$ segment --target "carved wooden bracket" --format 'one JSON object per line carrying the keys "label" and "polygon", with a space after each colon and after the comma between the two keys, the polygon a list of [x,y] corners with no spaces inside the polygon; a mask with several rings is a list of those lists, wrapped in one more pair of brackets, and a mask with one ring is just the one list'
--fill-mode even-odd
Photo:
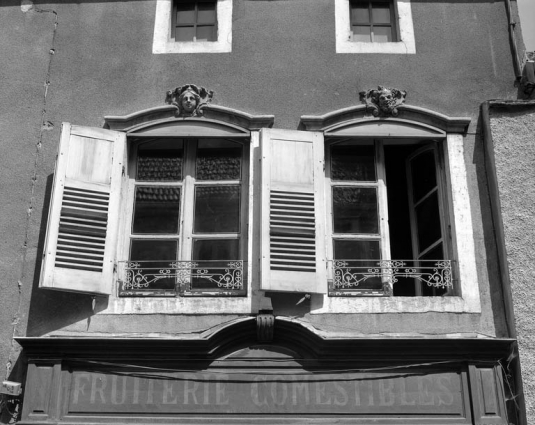
{"label": "carved wooden bracket", "polygon": [[257,317],[257,340],[262,343],[269,342],[273,341],[274,328],[275,318],[273,314],[269,313],[260,313]]}

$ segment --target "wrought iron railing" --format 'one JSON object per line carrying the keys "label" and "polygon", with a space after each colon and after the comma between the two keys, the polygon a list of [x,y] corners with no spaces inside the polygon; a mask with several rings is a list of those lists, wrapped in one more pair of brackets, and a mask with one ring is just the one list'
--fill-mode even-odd
{"label": "wrought iron railing", "polygon": [[400,278],[410,278],[430,287],[441,289],[453,287],[452,270],[452,260],[351,260],[337,259],[330,262],[332,266],[332,287],[334,291],[349,290],[357,290],[368,291],[379,290],[387,295],[391,295],[393,286],[397,283]]}
{"label": "wrought iron railing", "polygon": [[204,291],[211,292],[227,292],[240,291],[244,289],[244,261],[238,260],[205,261],[199,260],[195,261],[125,261],[119,262],[119,294],[124,295],[141,295],[145,294],[156,295],[160,293],[170,294],[177,291],[186,292]]}

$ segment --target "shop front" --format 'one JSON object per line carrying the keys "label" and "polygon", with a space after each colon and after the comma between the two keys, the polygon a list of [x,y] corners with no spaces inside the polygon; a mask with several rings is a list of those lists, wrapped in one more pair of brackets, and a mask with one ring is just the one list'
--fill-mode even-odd
{"label": "shop front", "polygon": [[21,424],[160,423],[202,424],[206,423],[243,424],[335,423],[380,424],[507,424],[506,382],[505,363],[514,341],[507,339],[354,339],[324,337],[293,320],[280,318],[259,318],[238,319],[207,336],[187,339],[155,338],[18,338],[29,360]]}

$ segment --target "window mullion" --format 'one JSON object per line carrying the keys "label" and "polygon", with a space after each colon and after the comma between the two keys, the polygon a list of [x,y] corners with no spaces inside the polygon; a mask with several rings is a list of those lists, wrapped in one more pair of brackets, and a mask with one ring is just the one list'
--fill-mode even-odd
{"label": "window mullion", "polygon": [[379,224],[379,229],[381,237],[381,258],[384,260],[391,260],[390,245],[390,239],[388,221],[387,185],[386,181],[385,158],[383,141],[377,140],[375,144],[377,163],[378,196]]}
{"label": "window mullion", "polygon": [[195,161],[197,140],[186,140],[185,146],[184,165],[184,173],[183,196],[181,209],[180,242],[180,247],[179,256],[180,260],[185,261],[190,260],[192,255],[192,248],[195,196]]}

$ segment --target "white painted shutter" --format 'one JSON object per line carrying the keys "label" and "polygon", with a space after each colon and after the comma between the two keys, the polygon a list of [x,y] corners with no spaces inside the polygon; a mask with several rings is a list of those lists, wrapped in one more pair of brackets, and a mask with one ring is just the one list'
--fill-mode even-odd
{"label": "white painted shutter", "polygon": [[262,252],[261,290],[315,293],[326,293],[325,218],[324,191],[324,153],[323,134],[319,132],[291,131],[272,129],[261,129],[262,171],[261,222],[262,232],[261,248]]}
{"label": "white painted shutter", "polygon": [[120,192],[126,137],[124,133],[96,128],[73,126],[63,123],[54,179],[41,275],[40,287],[61,290],[97,294],[111,294],[116,246],[119,214]]}

